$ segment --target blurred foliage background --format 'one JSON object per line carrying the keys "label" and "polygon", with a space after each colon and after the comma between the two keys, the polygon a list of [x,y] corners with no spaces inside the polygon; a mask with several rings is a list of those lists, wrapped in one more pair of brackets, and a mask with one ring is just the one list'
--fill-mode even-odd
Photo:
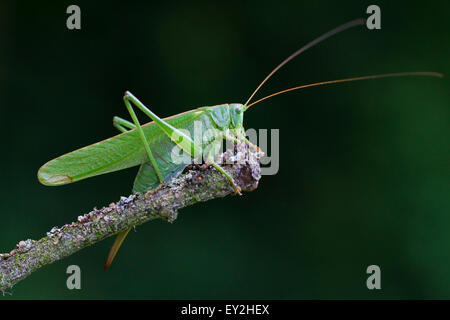
{"label": "blurred foliage background", "polygon": [[[449,16],[449,1],[406,2],[376,1],[382,11],[382,30],[370,31],[364,27],[353,28],[309,50],[281,70],[263,88],[257,97],[296,85],[351,76],[404,71],[439,71],[448,78],[405,78],[374,80],[311,89],[280,96],[254,107],[245,116],[246,128],[280,128],[280,173],[262,178],[259,189],[242,197],[230,197],[201,204],[182,210],[174,225],[158,220],[138,227],[129,236],[108,272],[101,270],[113,237],[37,272],[13,288],[3,299],[94,299],[253,298],[257,299],[400,298],[450,298],[450,173]],[[82,13],[82,30],[70,32],[66,27],[68,1],[0,1],[0,113],[3,134],[1,151],[0,252],[9,252],[20,239],[40,239],[50,228],[74,221],[77,216],[129,194],[137,167],[58,188],[41,186],[36,179],[37,168],[54,157],[116,134],[111,122],[114,115],[128,117],[121,97],[129,89],[162,118],[200,106],[244,101],[272,68],[295,50],[335,26],[364,15],[372,1],[288,1],[160,3],[120,1],[77,1]],[[66,290],[66,268],[73,263],[82,269],[82,291]],[[369,291],[366,287],[366,267],[373,264],[381,266],[382,291]]]}

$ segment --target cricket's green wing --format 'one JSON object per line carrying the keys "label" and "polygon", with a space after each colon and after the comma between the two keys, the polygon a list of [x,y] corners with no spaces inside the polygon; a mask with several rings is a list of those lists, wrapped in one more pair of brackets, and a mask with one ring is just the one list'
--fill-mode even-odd
{"label": "cricket's green wing", "polygon": [[[120,170],[148,162],[148,157],[143,147],[142,142],[136,130],[131,130],[83,148],[71,152],[50,161],[43,165],[38,172],[38,179],[42,184],[51,186],[67,184],[91,177]],[[170,139],[153,121],[142,126],[153,153],[159,166],[162,171],[170,171],[163,174],[166,175],[175,169],[168,161],[173,144]],[[199,119],[204,121],[207,117],[204,111],[200,111],[197,109],[163,119],[176,128],[193,127],[194,120]],[[145,170],[147,176],[152,175],[149,170]],[[151,183],[147,180],[146,184]]]}

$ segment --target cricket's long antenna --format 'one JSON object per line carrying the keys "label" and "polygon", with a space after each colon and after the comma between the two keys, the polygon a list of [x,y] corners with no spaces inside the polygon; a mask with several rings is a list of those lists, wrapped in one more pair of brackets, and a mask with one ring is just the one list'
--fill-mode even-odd
{"label": "cricket's long antenna", "polygon": [[258,103],[269,98],[285,93],[296,90],[309,87],[331,84],[346,82],[362,80],[382,78],[390,77],[413,76],[426,76],[439,77],[443,77],[443,74],[435,72],[404,72],[400,73],[394,73],[375,75],[364,76],[358,77],[341,79],[321,82],[313,83],[299,86],[283,90],[269,95],[254,102],[247,106],[245,110]]}
{"label": "cricket's long antenna", "polygon": [[349,28],[356,26],[365,24],[365,19],[359,18],[346,23],[337,27],[317,38],[304,46],[295,52],[278,65],[260,84],[255,90],[244,105],[245,106],[250,102],[253,97],[267,80],[284,65],[291,60],[301,53],[312,47],[322,41],[328,38]]}

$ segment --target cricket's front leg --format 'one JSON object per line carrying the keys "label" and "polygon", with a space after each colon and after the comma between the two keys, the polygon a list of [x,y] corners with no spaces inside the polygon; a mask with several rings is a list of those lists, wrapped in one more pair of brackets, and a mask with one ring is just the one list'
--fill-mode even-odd
{"label": "cricket's front leg", "polygon": [[259,147],[251,143],[244,135],[239,133],[235,135],[237,136],[235,137],[233,136],[228,133],[223,133],[221,134],[223,138],[229,141],[231,141],[237,144],[243,142],[244,142],[250,147],[257,152],[260,152],[261,150]]}
{"label": "cricket's front leg", "polygon": [[216,143],[222,143],[222,141],[218,142],[213,142],[209,147],[208,145],[208,150],[206,150],[206,164],[210,164],[220,172],[229,180],[237,194],[242,195],[241,190],[241,189],[235,182],[232,176],[221,166],[217,163],[216,163],[214,158],[216,153],[217,147]]}
{"label": "cricket's front leg", "polygon": [[253,144],[244,136],[240,134],[238,135],[239,139],[239,140],[243,141],[248,144],[249,148],[250,147],[257,152],[261,152],[261,150],[259,146]]}

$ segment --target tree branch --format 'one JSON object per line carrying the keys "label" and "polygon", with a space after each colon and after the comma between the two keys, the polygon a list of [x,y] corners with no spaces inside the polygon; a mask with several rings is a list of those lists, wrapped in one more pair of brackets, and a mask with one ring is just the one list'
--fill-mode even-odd
{"label": "tree branch", "polygon": [[[127,229],[154,219],[159,218],[172,222],[176,219],[178,210],[196,203],[226,196],[235,193],[228,180],[213,167],[192,166],[187,171],[167,184],[144,194],[136,194],[121,198],[117,203],[113,203],[99,210],[95,209],[88,213],[78,217],[78,221],[65,225],[60,228],[54,227],[46,236],[39,240],[32,240],[20,241],[10,253],[0,255],[0,291],[11,287],[42,267],[69,256],[84,248]],[[257,188],[260,177],[259,159],[262,153],[253,151],[245,144],[235,145],[234,153],[229,150],[220,156],[226,162],[235,161],[231,164],[222,165],[233,177],[236,183],[245,191],[251,191]]]}

